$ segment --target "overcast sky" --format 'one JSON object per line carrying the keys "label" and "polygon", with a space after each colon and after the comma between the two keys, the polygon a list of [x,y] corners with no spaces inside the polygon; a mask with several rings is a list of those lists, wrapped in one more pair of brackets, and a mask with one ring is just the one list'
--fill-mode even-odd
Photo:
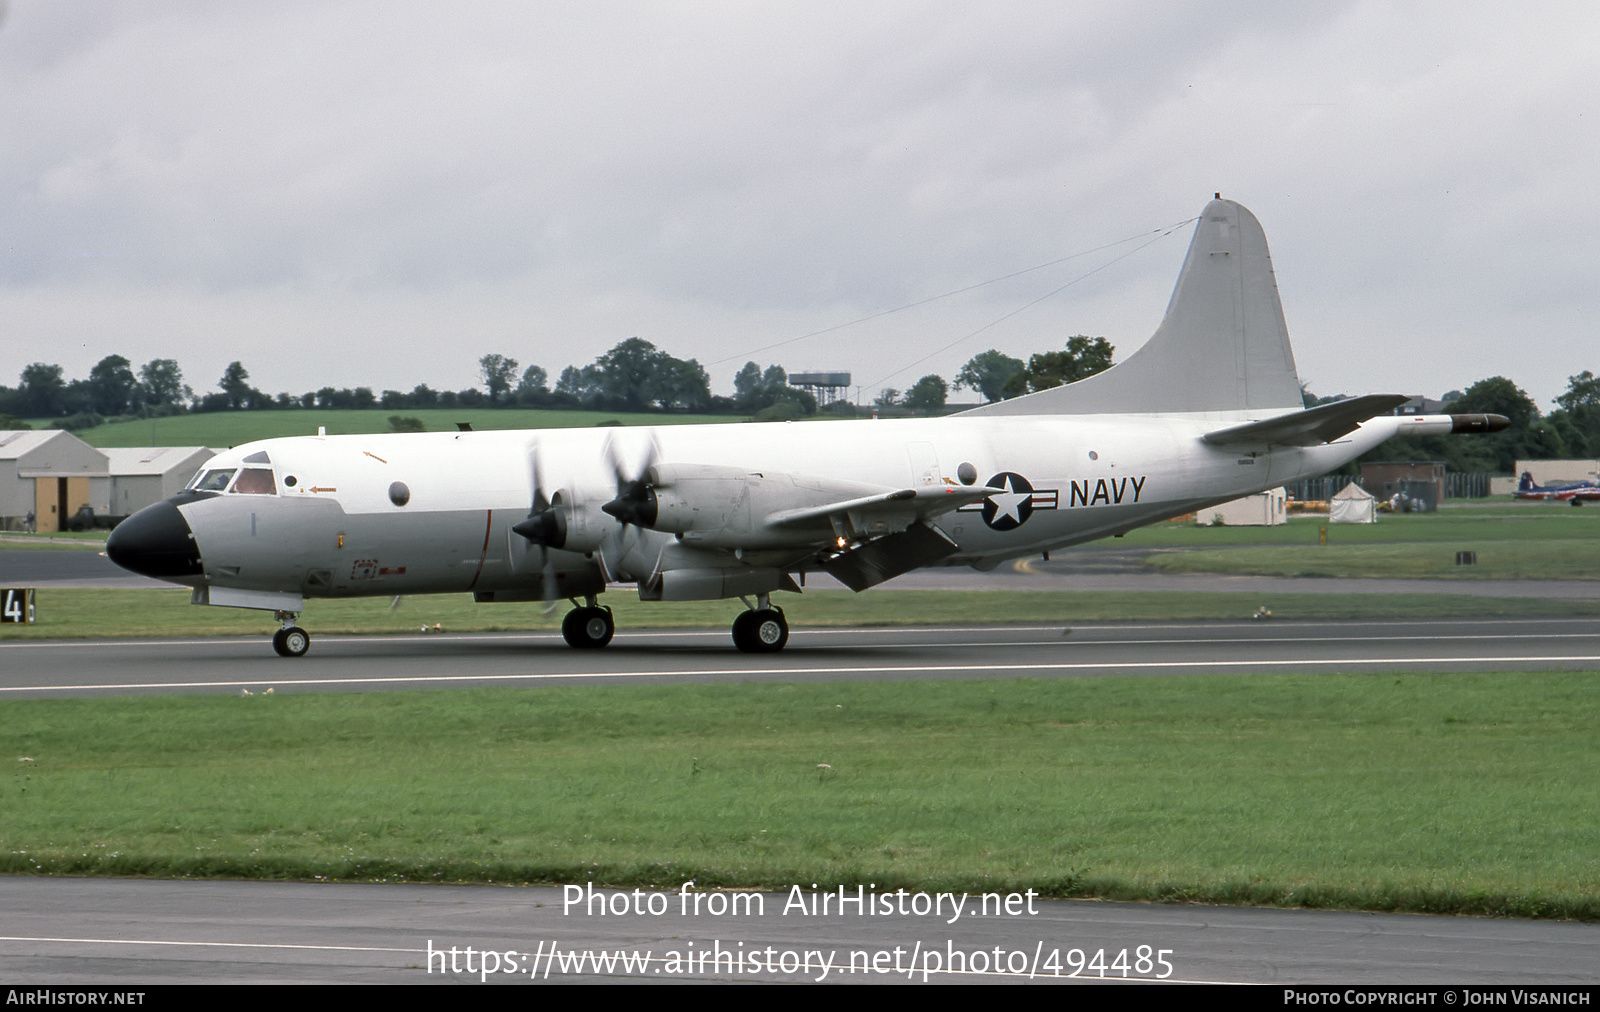
{"label": "overcast sky", "polygon": [[[1440,393],[1491,375],[1508,375],[1548,410],[1571,374],[1600,368],[1594,322],[1600,317],[1600,3],[893,3],[490,3],[0,0],[0,221],[0,383],[12,384],[29,361],[55,362],[77,378],[105,355],[178,359],[194,389],[208,392],[235,358],[270,393],[338,386],[463,388],[478,383],[477,359],[492,351],[559,373],[634,335],[707,366],[721,394],[742,362],[852,371],[866,398],[934,371],[950,379],[968,358],[993,346],[1021,358],[1080,333],[1106,336],[1124,359],[1158,324],[1189,240],[1192,219],[1216,190],[1254,210],[1267,231],[1301,376],[1317,393]],[[1123,240],[1134,240],[968,293],[801,340],[793,338]]]}

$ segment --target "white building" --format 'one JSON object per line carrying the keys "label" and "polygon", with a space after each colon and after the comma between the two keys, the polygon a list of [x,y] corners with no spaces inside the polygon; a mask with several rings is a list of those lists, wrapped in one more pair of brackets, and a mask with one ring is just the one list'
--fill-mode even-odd
{"label": "white building", "polygon": [[1287,499],[1286,488],[1280,487],[1196,511],[1196,522],[1203,526],[1219,525],[1230,526],[1269,526],[1285,524],[1287,516]]}
{"label": "white building", "polygon": [[0,528],[21,529],[28,514],[34,514],[36,529],[42,532],[60,530],[64,519],[71,516],[83,505],[92,505],[91,480],[109,476],[109,461],[104,453],[63,430],[0,430]]}
{"label": "white building", "polygon": [[186,486],[203,464],[215,455],[215,451],[205,447],[147,447],[143,448],[106,448],[100,451],[108,456],[109,472],[108,477],[91,479],[89,488],[95,512],[123,518],[145,506],[175,494]]}
{"label": "white building", "polygon": [[101,516],[123,517],[181,490],[215,451],[203,447],[95,448],[65,430],[0,430],[0,529],[22,530],[31,512],[38,532],[56,532],[85,505]]}

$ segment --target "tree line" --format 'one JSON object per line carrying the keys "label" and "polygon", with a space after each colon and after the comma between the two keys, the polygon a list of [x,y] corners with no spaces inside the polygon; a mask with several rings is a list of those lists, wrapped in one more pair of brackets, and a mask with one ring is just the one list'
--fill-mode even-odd
{"label": "tree line", "polygon": [[[253,386],[242,362],[230,363],[213,391],[197,395],[174,359],[155,359],[137,368],[122,355],[105,356],[84,379],[66,380],[61,366],[35,362],[24,368],[16,388],[0,386],[0,428],[19,428],[22,418],[50,419],[57,428],[83,429],[108,419],[222,411],[309,408],[327,409],[530,408],[726,414],[769,420],[809,417],[823,411],[853,417],[856,406],[842,402],[820,407],[809,391],[790,385],[784,367],[747,362],[735,375],[732,396],[712,394],[708,373],[695,359],[681,360],[635,336],[621,342],[586,366],[566,366],[552,387],[546,370],[497,353],[479,359],[480,385],[458,391],[436,390],[422,382],[409,391],[325,387],[300,394],[269,394]],[[1587,370],[1572,377],[1554,412],[1542,415],[1532,398],[1505,377],[1492,377],[1443,396],[1446,412],[1491,412],[1508,416],[1512,425],[1502,432],[1472,438],[1400,437],[1383,444],[1360,460],[1443,460],[1452,470],[1509,472],[1518,458],[1600,457],[1600,379]],[[1105,338],[1074,335],[1058,350],[1035,353],[1026,362],[993,349],[975,355],[955,375],[953,385],[937,374],[925,375],[905,391],[885,387],[874,402],[880,410],[932,414],[944,411],[951,390],[967,389],[992,402],[1080,380],[1111,367],[1114,348]],[[1307,406],[1338,399],[1305,391]]]}
{"label": "tree line", "polygon": [[[391,409],[512,407],[737,414],[769,418],[797,418],[815,415],[820,408],[812,392],[790,385],[784,367],[747,362],[735,376],[732,397],[712,394],[708,373],[695,359],[682,360],[635,336],[621,342],[587,366],[566,366],[552,387],[546,369],[498,353],[479,359],[480,385],[462,390],[436,390],[422,382],[409,391],[325,387],[299,394],[266,392],[253,385],[242,361],[230,362],[212,392],[196,393],[175,359],[155,359],[137,368],[122,355],[105,356],[84,379],[67,379],[61,366],[37,361],[23,368],[17,387],[0,386],[0,424],[15,426],[21,418],[43,418],[62,428],[88,428],[106,419],[224,411],[291,409]],[[973,357],[956,377],[953,389],[967,387],[991,401],[1073,381],[1110,366],[1113,348],[1104,338],[1070,337],[1063,351],[1036,354],[1026,363],[992,350]],[[932,373],[921,378],[906,391],[887,387],[876,399],[877,407],[932,414],[945,409],[952,384]],[[853,404],[829,405],[835,413],[854,414]]]}
{"label": "tree line", "polygon": [[[1442,399],[1445,414],[1490,413],[1505,415],[1511,424],[1501,432],[1465,437],[1435,436],[1404,436],[1391,439],[1354,462],[1443,460],[1451,471],[1513,473],[1517,459],[1600,458],[1600,379],[1587,370],[1569,378],[1568,390],[1555,399],[1556,410],[1542,415],[1533,399],[1510,380],[1499,376],[1482,379],[1463,390],[1447,392]],[[1338,398],[1316,398],[1307,394],[1308,405]]]}
{"label": "tree line", "polygon": [[0,386],[0,427],[16,427],[22,418],[48,419],[59,428],[88,428],[106,419],[240,410],[385,408],[390,409],[532,407],[536,408],[755,414],[780,402],[796,417],[817,412],[816,401],[807,392],[789,386],[783,367],[747,364],[736,379],[734,397],[712,395],[708,373],[695,359],[681,360],[636,337],[620,343],[585,367],[567,366],[552,389],[546,369],[534,364],[523,369],[516,359],[496,353],[479,359],[480,386],[459,390],[436,390],[422,382],[409,391],[327,387],[299,394],[266,392],[253,385],[243,362],[230,362],[212,392],[195,393],[175,359],[157,359],[137,368],[122,355],[108,355],[93,367],[87,379],[67,379],[60,365],[33,363],[23,369],[17,387]]}

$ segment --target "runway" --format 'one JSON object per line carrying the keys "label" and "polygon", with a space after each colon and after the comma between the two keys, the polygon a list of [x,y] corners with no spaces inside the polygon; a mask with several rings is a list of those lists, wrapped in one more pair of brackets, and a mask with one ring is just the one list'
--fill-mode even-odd
{"label": "runway", "polygon": [[[568,894],[557,888],[0,878],[0,906],[7,912],[0,944],[0,977],[33,985],[66,983],[135,989],[143,984],[262,983],[512,984],[710,981],[866,983],[1105,983],[1146,987],[1174,983],[1503,986],[1517,984],[1592,986],[1599,977],[1600,925],[1362,913],[1017,899],[1009,913],[996,902],[985,916],[975,895],[962,916],[916,914],[914,899],[895,899],[895,913],[810,915],[793,906],[793,893],[770,893],[734,912],[695,911],[679,893],[622,894],[627,913],[600,913],[600,905],[562,903]],[[600,891],[601,901],[615,908],[617,894]]]}
{"label": "runway", "polygon": [[463,686],[750,681],[911,680],[973,678],[1160,676],[1250,673],[1588,669],[1600,664],[1600,618],[1428,621],[1280,621],[833,629],[795,629],[783,654],[755,656],[736,652],[725,631],[619,631],[611,646],[601,651],[575,651],[554,633],[315,637],[309,655],[295,660],[276,657],[265,638],[0,642],[0,699],[133,693],[374,691]]}

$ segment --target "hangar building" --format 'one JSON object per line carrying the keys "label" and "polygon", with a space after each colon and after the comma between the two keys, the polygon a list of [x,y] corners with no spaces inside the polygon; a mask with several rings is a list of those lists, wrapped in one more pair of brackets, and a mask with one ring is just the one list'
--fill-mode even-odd
{"label": "hangar building", "polygon": [[85,504],[98,515],[122,517],[178,492],[215,452],[205,447],[166,447],[99,450],[65,430],[0,430],[0,530],[22,530],[28,514],[33,513],[37,532],[56,532]]}
{"label": "hangar building", "polygon": [[60,530],[62,522],[84,505],[91,505],[90,479],[108,477],[108,460],[104,453],[63,430],[0,430],[0,526],[18,530],[29,512],[36,516],[36,529],[42,532]]}

